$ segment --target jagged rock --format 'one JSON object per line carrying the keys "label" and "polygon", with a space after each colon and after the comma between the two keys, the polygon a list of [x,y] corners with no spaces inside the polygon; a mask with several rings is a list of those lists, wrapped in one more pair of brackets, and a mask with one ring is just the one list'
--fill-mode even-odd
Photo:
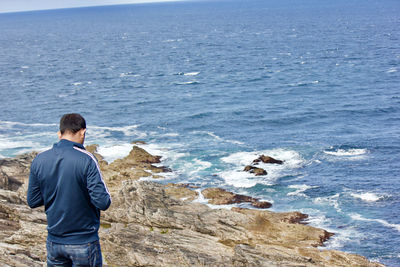
{"label": "jagged rock", "polygon": [[273,205],[269,202],[265,201],[254,201],[252,202],[251,203],[251,204],[253,207],[263,209],[269,208]]}
{"label": "jagged rock", "polygon": [[149,170],[153,173],[159,173],[172,172],[172,170],[171,169],[164,166],[158,166],[150,165],[148,170]]}
{"label": "jagged rock", "polygon": [[31,162],[37,154],[37,152],[31,152],[33,153],[28,153],[20,155],[15,158],[8,158],[0,160],[0,188],[8,190],[17,191],[24,182],[28,179],[29,175],[29,170]]}
{"label": "jagged rock", "polygon": [[[42,266],[45,261],[46,255],[45,243],[47,234],[46,231],[46,218],[43,208],[34,210],[30,209],[27,205],[25,200],[26,190],[23,196],[18,192],[7,190],[0,190],[0,266]],[[15,166],[20,166],[17,161]]]}
{"label": "jagged rock", "polygon": [[[384,265],[370,262],[363,257],[332,250],[320,250],[314,247],[322,245],[331,234],[324,230],[302,224],[307,215],[296,212],[278,213],[262,210],[252,210],[240,208],[224,209],[212,209],[203,204],[192,202],[197,196],[197,192],[191,190],[190,186],[180,185],[166,185],[136,180],[144,174],[154,159],[134,147],[134,152],[117,164],[102,165],[104,177],[112,195],[113,202],[109,210],[102,213],[100,235],[105,266],[308,266],[352,266],[375,267]],[[32,157],[2,160],[0,167],[3,177],[8,179],[0,191],[0,266],[44,266],[46,258],[46,219],[43,207],[31,210],[26,204],[26,193],[29,168]],[[10,178],[22,183],[17,190],[10,183]],[[242,196],[253,204],[252,198]],[[137,154],[145,155],[136,159]]]}
{"label": "jagged rock", "polygon": [[170,183],[166,185],[165,191],[167,195],[175,199],[187,202],[190,202],[198,198],[198,193],[188,188],[189,186],[190,185],[178,184],[174,184]]}
{"label": "jagged rock", "polygon": [[138,140],[136,141],[132,141],[131,144],[140,144],[138,145],[142,144],[143,145],[147,143],[144,141]]}
{"label": "jagged rock", "polygon": [[207,199],[208,199],[208,203],[217,205],[221,205],[239,203],[248,202],[252,202],[253,198],[246,196],[232,193],[220,188],[207,188],[202,191],[203,196]]}
{"label": "jagged rock", "polygon": [[220,188],[207,188],[202,191],[203,196],[208,199],[209,203],[212,204],[217,205],[221,205],[241,203],[247,202],[251,203],[252,206],[259,208],[268,208],[272,206],[272,204],[268,202],[264,201],[260,202],[258,199],[251,197],[243,195],[233,193]]}
{"label": "jagged rock", "polygon": [[98,145],[96,144],[91,144],[93,145],[88,145],[84,148],[88,151],[94,155],[98,161],[101,168],[105,168],[108,164],[108,163],[105,159],[104,161],[104,157],[98,153],[97,148],[98,150]]}
{"label": "jagged rock", "polygon": [[255,167],[250,165],[249,165],[244,168],[244,171],[247,171],[256,175],[256,176],[267,175],[267,171],[263,170],[265,169]]}
{"label": "jagged rock", "polygon": [[122,159],[118,159],[114,161],[107,166],[101,170],[106,174],[105,176],[113,177],[119,176],[120,173],[130,174],[126,177],[118,180],[135,179],[139,179],[145,177],[153,176],[153,178],[160,178],[160,176],[152,175],[153,174],[161,173],[166,172],[171,172],[171,169],[164,166],[155,166],[151,164],[162,162],[160,161],[161,157],[152,155],[143,149],[137,146],[133,146],[132,150],[130,152],[127,156]]}
{"label": "jagged rock", "polygon": [[[376,263],[371,263],[361,256],[352,255],[348,257],[346,253],[336,251],[320,252],[315,247],[321,245],[330,234],[324,230],[301,224],[291,222],[305,217],[299,213],[276,213],[263,210],[252,210],[236,208],[232,210],[220,209],[211,209],[202,204],[185,202],[169,198],[163,185],[148,182],[132,181],[127,181],[116,196],[117,208],[113,208],[105,213],[104,220],[110,225],[106,229],[102,228],[100,233],[103,241],[103,252],[106,262],[118,266],[275,266],[350,266],[354,263],[363,263],[355,266],[382,266]],[[346,260],[340,262],[341,258]]]}
{"label": "jagged rock", "polygon": [[132,150],[131,151],[128,156],[124,158],[125,161],[129,161],[135,163],[151,163],[149,164],[156,163],[160,163],[161,161],[160,162],[161,157],[159,156],[154,156],[149,153],[143,149],[137,146],[133,146]]}
{"label": "jagged rock", "polygon": [[263,155],[262,154],[259,158],[254,160],[253,163],[259,163],[259,162],[275,164],[283,164],[283,161],[275,159],[271,157]]}
{"label": "jagged rock", "polygon": [[[171,172],[172,170],[164,166],[155,166],[151,163],[159,163],[161,158],[161,157],[152,155],[143,149],[136,146],[134,146],[128,155],[122,159],[118,159],[108,164],[98,152],[98,145],[86,145],[86,149],[94,155],[99,161],[101,170],[111,192],[112,191],[119,187],[123,181],[133,179],[137,180],[137,179],[149,177],[154,178],[163,178],[159,173]],[[133,143],[143,144],[145,142],[139,141]]]}
{"label": "jagged rock", "polygon": [[171,183],[168,183],[167,186],[173,186],[181,188],[195,189],[199,189],[201,187],[192,184],[186,183],[179,183],[175,184]]}

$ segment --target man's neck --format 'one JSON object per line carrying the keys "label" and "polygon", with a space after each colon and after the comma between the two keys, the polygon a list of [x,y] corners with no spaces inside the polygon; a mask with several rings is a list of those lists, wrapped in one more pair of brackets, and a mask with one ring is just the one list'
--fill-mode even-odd
{"label": "man's neck", "polygon": [[84,134],[79,131],[80,132],[74,133],[68,132],[64,132],[64,134],[59,134],[59,138],[60,140],[63,139],[77,143],[82,144],[83,146],[84,140]]}

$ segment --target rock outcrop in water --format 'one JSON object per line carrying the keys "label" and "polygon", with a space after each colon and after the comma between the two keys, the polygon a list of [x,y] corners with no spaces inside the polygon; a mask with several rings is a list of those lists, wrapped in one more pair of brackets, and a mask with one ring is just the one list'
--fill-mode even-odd
{"label": "rock outcrop in water", "polygon": [[256,164],[260,162],[272,164],[281,164],[279,165],[283,164],[283,161],[282,160],[278,160],[269,156],[261,155],[261,156],[252,162]]}
{"label": "rock outcrop in water", "polygon": [[[275,213],[265,210],[236,208],[228,209],[213,209],[203,204],[193,202],[199,195],[190,186],[173,184],[163,185],[154,182],[138,181],[140,177],[158,177],[157,173],[169,169],[152,165],[158,163],[160,159],[135,146],[127,157],[108,164],[96,151],[93,145],[91,149],[99,159],[103,173],[114,201],[108,211],[102,213],[100,233],[105,266],[364,266],[383,266],[377,263],[370,262],[363,257],[338,251],[317,249],[333,234],[323,230],[300,223],[307,216],[298,212]],[[26,203],[26,193],[29,170],[29,165],[35,154],[31,153],[12,159],[0,159],[0,266],[43,266],[46,256],[45,242],[46,236],[46,219],[42,208],[31,210]],[[259,201],[241,195],[252,204]],[[224,190],[217,190],[223,195],[235,195]]]}
{"label": "rock outcrop in water", "polygon": [[248,165],[244,168],[244,172],[245,171],[252,173],[257,176],[263,175],[267,175],[267,171],[263,170],[265,169],[255,167],[250,165]]}
{"label": "rock outcrop in water", "polygon": [[[277,164],[282,165],[283,163],[283,161],[282,160],[278,160],[269,156],[261,155],[261,156],[253,161],[253,165],[257,165],[261,162],[269,164]],[[267,171],[261,168],[250,165],[245,166],[245,167],[243,171],[246,171],[251,173],[257,176],[266,175],[268,174]]]}

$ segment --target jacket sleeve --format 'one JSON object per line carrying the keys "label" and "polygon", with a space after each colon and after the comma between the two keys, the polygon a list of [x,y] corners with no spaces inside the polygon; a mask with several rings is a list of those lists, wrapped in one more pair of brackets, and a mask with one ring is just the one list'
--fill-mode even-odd
{"label": "jacket sleeve", "polygon": [[92,159],[88,167],[87,172],[87,188],[90,196],[91,202],[95,207],[101,210],[107,210],[111,203],[111,197],[109,192],[103,179],[100,169],[96,160]]}
{"label": "jacket sleeve", "polygon": [[44,203],[40,188],[39,182],[36,174],[34,162],[33,160],[30,171],[29,182],[27,194],[27,200],[29,207],[34,208],[42,206]]}

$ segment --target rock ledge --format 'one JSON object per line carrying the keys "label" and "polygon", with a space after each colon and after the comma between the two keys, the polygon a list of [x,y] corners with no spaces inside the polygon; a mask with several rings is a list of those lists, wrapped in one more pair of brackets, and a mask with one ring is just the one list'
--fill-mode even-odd
{"label": "rock ledge", "polygon": [[[154,182],[138,181],[142,177],[158,177],[158,173],[169,170],[168,168],[151,165],[160,162],[161,158],[151,155],[135,145],[127,157],[108,164],[96,151],[96,145],[89,148],[99,160],[105,179],[113,198],[113,202],[109,210],[102,213],[100,233],[105,266],[337,266],[384,266],[378,263],[370,262],[365,257],[332,250],[322,250],[318,249],[332,234],[324,230],[302,224],[307,215],[296,212],[276,213],[265,210],[236,208],[228,209],[213,209],[203,204],[192,202],[199,196],[190,186],[169,184],[163,185]],[[46,219],[43,209],[30,209],[26,203],[26,193],[30,162],[34,158],[35,152],[12,159],[0,160],[0,266],[43,266],[46,258],[45,242],[46,238]],[[253,204],[258,202],[264,208],[269,205],[253,198],[231,193],[221,189],[207,189],[202,192],[210,198],[210,203],[235,203],[245,201]],[[217,195],[223,198],[210,197]]]}

